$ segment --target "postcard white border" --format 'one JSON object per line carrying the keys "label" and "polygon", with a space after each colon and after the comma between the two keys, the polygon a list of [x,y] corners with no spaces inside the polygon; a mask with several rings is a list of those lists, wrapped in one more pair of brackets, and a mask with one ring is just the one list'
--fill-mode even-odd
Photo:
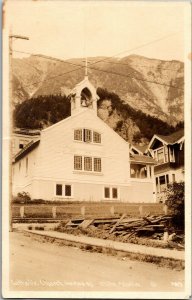
{"label": "postcard white border", "polygon": [[[191,55],[191,6],[190,2],[176,2],[172,1],[168,2],[158,2],[154,3],[146,1],[138,2],[126,1],[113,1],[114,5],[120,5],[124,6],[135,5],[143,6],[148,5],[156,5],[156,4],[164,6],[172,5],[185,8],[185,93],[185,121],[186,151],[185,155],[186,161],[185,167],[186,185],[185,193],[186,205],[186,211],[185,218],[187,226],[190,230],[186,230],[186,254],[185,283],[185,292],[137,292],[139,291],[131,292],[61,292],[21,291],[23,292],[9,290],[9,209],[9,201],[8,197],[9,193],[9,155],[10,151],[9,147],[10,137],[10,128],[9,85],[9,61],[8,52],[9,54],[8,39],[9,33],[7,27],[3,28],[3,103],[2,107],[3,111],[3,121],[2,126],[3,136],[2,159],[2,238],[3,242],[2,249],[2,287],[3,297],[8,298],[113,298],[117,299],[120,298],[124,299],[129,298],[146,299],[183,299],[189,298],[191,292],[191,60],[189,55]],[[109,5],[110,1],[90,1],[91,5]],[[5,14],[5,21],[7,25],[6,14]],[[86,5],[85,1],[78,1],[83,3]],[[65,1],[67,6],[68,1]],[[77,1],[74,1],[75,6]]]}

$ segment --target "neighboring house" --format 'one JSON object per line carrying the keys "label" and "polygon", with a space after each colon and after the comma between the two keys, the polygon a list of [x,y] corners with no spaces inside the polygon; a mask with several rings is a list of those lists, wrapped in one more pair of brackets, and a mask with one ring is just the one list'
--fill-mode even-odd
{"label": "neighboring house", "polygon": [[143,146],[133,144],[131,145],[130,146],[130,152],[131,154],[135,154],[144,155],[145,151],[146,151],[147,147],[146,145],[141,145]]}
{"label": "neighboring house", "polygon": [[150,153],[153,158],[158,162],[154,169],[157,200],[161,198],[163,192],[169,183],[176,181],[184,181],[184,147],[185,141],[184,134],[184,130],[180,130],[168,136],[158,135],[154,135],[150,142],[146,152]]}
{"label": "neighboring house", "polygon": [[132,154],[130,158],[129,144],[97,116],[97,100],[99,99],[95,89],[86,76],[83,81],[76,85],[71,94],[71,116],[41,131],[39,140],[33,141],[28,144],[16,154],[13,166],[13,195],[24,191],[29,193],[32,199],[56,200],[99,201],[105,200],[109,201],[113,200],[117,201],[134,202],[155,202],[153,187],[154,160],[149,157],[143,157]]}
{"label": "neighboring house", "polygon": [[13,133],[12,138],[12,156],[14,156],[29,143],[32,141],[34,141],[38,140],[40,136],[40,132],[39,130],[35,130],[25,129],[16,128]]}

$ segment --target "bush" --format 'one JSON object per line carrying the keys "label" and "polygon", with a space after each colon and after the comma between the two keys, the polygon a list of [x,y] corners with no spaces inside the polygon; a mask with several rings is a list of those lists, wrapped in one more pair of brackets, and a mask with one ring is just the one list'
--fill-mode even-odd
{"label": "bush", "polygon": [[21,204],[19,203],[24,204],[29,203],[31,201],[31,197],[30,197],[29,193],[25,192],[20,192],[22,193],[18,193],[16,197],[13,198],[12,203],[15,204]]}
{"label": "bush", "polygon": [[168,206],[169,210],[173,217],[172,220],[174,228],[175,227],[178,229],[184,229],[184,211],[185,207],[184,200],[184,182],[176,182],[169,184],[165,193],[166,201],[165,199],[165,204]]}

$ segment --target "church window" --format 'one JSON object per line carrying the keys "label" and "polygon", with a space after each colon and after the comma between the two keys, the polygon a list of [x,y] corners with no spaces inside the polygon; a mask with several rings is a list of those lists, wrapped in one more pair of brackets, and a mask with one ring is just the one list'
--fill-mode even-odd
{"label": "church window", "polygon": [[117,199],[118,197],[118,192],[117,188],[112,188],[112,197],[113,199]]}
{"label": "church window", "polygon": [[82,170],[82,156],[74,156],[74,169],[77,170]]}
{"label": "church window", "polygon": [[82,141],[88,143],[92,143],[92,142],[97,144],[101,143],[101,134],[95,131],[93,131],[89,129],[75,129],[74,132],[74,140],[77,141]]}
{"label": "church window", "polygon": [[102,171],[101,162],[101,158],[84,156],[76,156],[75,154],[74,159],[74,170],[88,171],[91,172],[100,172]]}
{"label": "church window", "polygon": [[84,142],[92,142],[92,131],[88,129],[84,129]]}
{"label": "church window", "polygon": [[94,171],[97,172],[101,172],[101,158],[94,158]]}
{"label": "church window", "polygon": [[56,196],[65,197],[72,197],[72,186],[68,184],[56,184],[56,191],[55,189]]}
{"label": "church window", "polygon": [[66,198],[67,196],[70,197],[71,195],[71,185],[65,185],[65,194]]}
{"label": "church window", "polygon": [[74,130],[74,140],[77,140],[82,141],[82,129],[78,129]]}
{"label": "church window", "polygon": [[87,171],[92,171],[92,158],[90,157],[84,157],[84,170]]}
{"label": "church window", "polygon": [[104,192],[104,197],[106,198],[110,198],[110,188],[109,187],[105,187]]}
{"label": "church window", "polygon": [[58,196],[62,196],[62,184],[56,184],[56,195]]}
{"label": "church window", "polygon": [[105,187],[104,190],[104,199],[113,200],[115,200],[119,198],[119,192],[117,187]]}
{"label": "church window", "polygon": [[93,142],[96,143],[101,143],[101,135],[99,133],[95,132],[93,132]]}

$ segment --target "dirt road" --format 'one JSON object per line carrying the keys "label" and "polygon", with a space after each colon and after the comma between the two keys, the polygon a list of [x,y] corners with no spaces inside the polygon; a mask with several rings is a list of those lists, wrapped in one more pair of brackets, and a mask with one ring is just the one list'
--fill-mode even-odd
{"label": "dirt road", "polygon": [[75,247],[60,246],[53,244],[40,242],[22,233],[12,232],[10,236],[10,290],[25,291],[33,290],[40,291],[118,291],[183,291],[184,285],[184,272],[167,269],[149,263],[141,262],[110,256],[100,253],[89,253]]}

